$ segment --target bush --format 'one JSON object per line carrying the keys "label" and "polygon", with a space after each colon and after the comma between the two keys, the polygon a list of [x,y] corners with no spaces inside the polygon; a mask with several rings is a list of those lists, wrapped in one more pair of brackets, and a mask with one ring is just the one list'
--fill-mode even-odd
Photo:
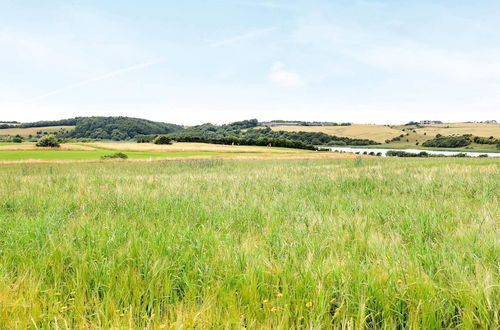
{"label": "bush", "polygon": [[136,143],[149,143],[153,142],[153,140],[158,136],[155,134],[151,135],[137,135],[133,138],[138,142]]}
{"label": "bush", "polygon": [[40,138],[36,144],[36,146],[41,147],[60,147],[60,144],[58,139],[53,135],[48,135]]}
{"label": "bush", "polygon": [[153,144],[164,145],[172,144],[172,140],[169,136],[165,135],[161,135],[157,137],[153,140]]}
{"label": "bush", "polygon": [[435,147],[452,148],[456,148],[468,146],[472,143],[470,135],[454,136],[441,136],[438,134],[435,139],[428,140],[423,143],[422,142],[422,146],[427,147]]}
{"label": "bush", "polygon": [[344,146],[348,144],[344,141],[340,140],[334,140],[327,143],[328,146]]}
{"label": "bush", "polygon": [[22,137],[18,136],[17,136],[13,138],[12,137],[12,142],[17,143],[22,143],[23,141]]}
{"label": "bush", "polygon": [[128,157],[125,153],[121,152],[120,152],[109,155],[105,155],[100,158],[102,159],[127,159]]}

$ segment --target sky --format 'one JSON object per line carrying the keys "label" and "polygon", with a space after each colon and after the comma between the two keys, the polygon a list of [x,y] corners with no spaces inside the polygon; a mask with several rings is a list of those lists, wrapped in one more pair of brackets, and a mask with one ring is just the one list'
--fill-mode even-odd
{"label": "sky", "polygon": [[251,118],[369,123],[404,123],[412,120],[479,121],[500,118],[500,1],[496,0],[262,0],[165,0],[161,1],[61,0],[0,0],[0,120],[34,121],[60,119],[78,116],[128,116],[181,124],[224,123]]}

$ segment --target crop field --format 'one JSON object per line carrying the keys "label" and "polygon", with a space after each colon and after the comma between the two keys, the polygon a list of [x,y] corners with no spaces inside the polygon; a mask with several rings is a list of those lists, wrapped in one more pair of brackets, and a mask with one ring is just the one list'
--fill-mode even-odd
{"label": "crop field", "polygon": [[[365,125],[367,124],[354,124],[350,126],[276,126],[271,128],[274,130],[320,132],[332,135],[354,138],[369,139],[379,142],[384,142],[400,135],[410,132],[410,136],[394,144],[400,147],[408,140],[411,144],[404,147],[414,146],[414,143],[418,141],[421,143],[439,134],[446,136],[456,134],[456,135],[471,134],[475,136],[500,138],[500,124],[462,123],[448,123],[440,125],[431,125],[420,128],[413,126]],[[411,131],[415,129],[415,132]]]}
{"label": "crop field", "polygon": [[314,159],[323,158],[354,158],[353,154],[343,154],[324,152],[317,152],[305,150],[282,148],[251,146],[231,146],[196,143],[176,143],[172,145],[162,145],[131,143],[78,143],[62,144],[60,148],[48,148],[36,147],[34,143],[0,143],[0,162],[6,163],[13,162],[53,162],[76,161],[99,161],[101,157],[113,154],[117,152],[124,152],[131,160],[162,159],[180,159],[187,158],[191,159],[206,158],[237,159],[293,159],[310,158]]}
{"label": "crop field", "polygon": [[66,130],[70,130],[74,129],[74,126],[49,126],[45,127],[41,127],[19,128],[14,128],[0,129],[0,136],[14,136],[19,135],[23,137],[28,137],[29,135],[33,135],[33,136],[37,134],[37,132],[43,131],[44,132],[55,132],[61,130],[61,129]]}
{"label": "crop field", "polygon": [[470,123],[446,123],[448,124],[432,125],[421,128],[416,129],[416,133],[422,134],[425,132],[429,135],[434,136],[437,134],[445,135],[450,135],[457,134],[455,135],[471,134],[476,136],[487,137],[492,136],[500,140],[500,124],[492,124]]}
{"label": "crop field", "polygon": [[352,158],[348,159],[252,160],[226,160],[216,159],[148,162],[116,161],[94,163],[0,164],[0,326],[7,329],[38,328],[264,329],[275,328],[408,328],[412,329],[467,328],[496,329],[499,325],[500,298],[499,279],[500,161],[493,159],[429,159]]}
{"label": "crop field", "polygon": [[391,139],[402,134],[401,130],[389,127],[385,125],[354,124],[350,126],[275,126],[271,128],[274,130],[280,130],[293,132],[297,131],[316,132],[320,132],[333,135],[352,138],[367,139],[371,139],[378,142],[383,142],[387,139]]}

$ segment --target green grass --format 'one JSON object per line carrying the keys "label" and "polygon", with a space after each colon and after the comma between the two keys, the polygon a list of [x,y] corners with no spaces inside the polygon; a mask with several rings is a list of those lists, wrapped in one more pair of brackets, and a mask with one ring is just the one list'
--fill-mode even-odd
{"label": "green grass", "polygon": [[[112,150],[100,149],[90,151],[82,150],[60,150],[49,149],[45,150],[0,150],[0,161],[29,160],[97,160],[103,156],[112,154],[117,151]],[[160,158],[204,156],[226,156],[228,153],[220,152],[206,152],[202,151],[188,152],[175,151],[171,152],[141,152],[130,151],[125,152],[129,158]],[[231,153],[231,155],[241,155],[248,154],[250,153]]]}
{"label": "green grass", "polygon": [[376,159],[256,161],[220,161],[116,162],[65,164],[13,164],[0,166],[0,325],[4,328],[192,328],[240,329],[271,328],[401,328],[424,329],[449,328],[498,328],[500,306],[499,277],[500,161],[492,159]]}
{"label": "green grass", "polygon": [[4,142],[0,141],[0,146],[16,145],[22,145],[22,143],[8,142]]}

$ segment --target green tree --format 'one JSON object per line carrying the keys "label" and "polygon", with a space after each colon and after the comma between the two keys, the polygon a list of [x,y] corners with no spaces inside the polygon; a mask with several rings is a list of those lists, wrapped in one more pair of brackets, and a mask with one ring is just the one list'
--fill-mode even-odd
{"label": "green tree", "polygon": [[53,135],[48,135],[40,138],[36,144],[36,146],[43,147],[60,147],[59,140]]}
{"label": "green tree", "polygon": [[153,140],[154,145],[155,144],[162,145],[172,144],[172,139],[167,135],[161,135],[157,137]]}

